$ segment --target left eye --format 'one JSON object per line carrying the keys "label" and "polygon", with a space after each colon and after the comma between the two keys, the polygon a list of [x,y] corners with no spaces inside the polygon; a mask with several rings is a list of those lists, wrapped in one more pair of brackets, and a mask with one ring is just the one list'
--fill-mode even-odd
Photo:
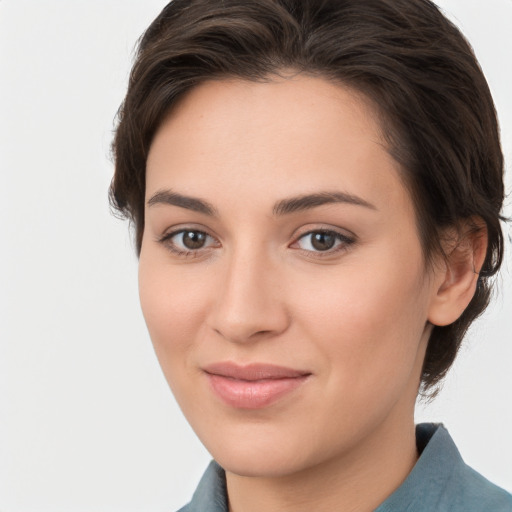
{"label": "left eye", "polygon": [[354,241],[339,233],[332,231],[322,231],[314,231],[307,233],[299,238],[296,243],[301,249],[309,251],[320,252],[326,252],[335,249],[335,250],[341,245],[348,245]]}

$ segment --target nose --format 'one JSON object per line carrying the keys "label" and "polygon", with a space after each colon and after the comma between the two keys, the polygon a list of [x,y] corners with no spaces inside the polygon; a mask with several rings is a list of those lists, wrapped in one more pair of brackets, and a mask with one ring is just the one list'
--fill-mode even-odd
{"label": "nose", "polygon": [[285,331],[289,324],[289,315],[286,309],[282,284],[280,280],[280,269],[266,257],[262,254],[248,248],[247,252],[241,250],[223,263],[223,269],[219,274],[219,293],[210,312],[209,325],[226,340],[236,343],[242,343],[275,337]]}

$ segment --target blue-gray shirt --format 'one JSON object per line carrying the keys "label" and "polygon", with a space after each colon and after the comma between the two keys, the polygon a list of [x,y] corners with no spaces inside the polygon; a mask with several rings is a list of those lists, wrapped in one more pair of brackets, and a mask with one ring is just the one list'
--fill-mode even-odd
{"label": "blue-gray shirt", "polygon": [[[434,424],[421,424],[416,426],[416,439],[420,457],[410,474],[401,486],[383,503],[374,512],[512,512],[512,495],[496,486],[465,464],[450,435],[442,425]],[[217,463],[212,461],[202,478],[191,502],[178,512],[228,512],[225,473]]]}

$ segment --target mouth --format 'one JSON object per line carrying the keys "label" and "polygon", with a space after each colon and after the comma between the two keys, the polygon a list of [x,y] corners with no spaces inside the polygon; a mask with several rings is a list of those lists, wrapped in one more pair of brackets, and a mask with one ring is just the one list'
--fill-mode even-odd
{"label": "mouth", "polygon": [[229,362],[211,364],[203,369],[208,379],[211,389],[224,403],[232,407],[242,409],[260,409],[271,405],[300,387],[311,376],[310,372],[279,366],[259,363],[242,366]]}

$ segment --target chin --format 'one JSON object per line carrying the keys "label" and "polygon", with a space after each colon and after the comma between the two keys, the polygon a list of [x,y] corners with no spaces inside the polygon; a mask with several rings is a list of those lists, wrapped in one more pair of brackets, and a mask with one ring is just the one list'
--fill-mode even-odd
{"label": "chin", "polygon": [[214,457],[220,466],[227,472],[241,476],[247,477],[274,478],[284,477],[298,472],[304,469],[304,465],[299,460],[289,457],[284,454],[263,454],[262,453],[221,453],[218,457]]}
{"label": "chin", "polygon": [[206,446],[210,453],[220,466],[228,472],[241,476],[267,478],[284,477],[302,471],[316,462],[311,460],[309,456],[311,445],[292,436],[258,435],[250,436],[241,435],[235,436],[226,436],[223,443],[216,437],[214,446]]}

